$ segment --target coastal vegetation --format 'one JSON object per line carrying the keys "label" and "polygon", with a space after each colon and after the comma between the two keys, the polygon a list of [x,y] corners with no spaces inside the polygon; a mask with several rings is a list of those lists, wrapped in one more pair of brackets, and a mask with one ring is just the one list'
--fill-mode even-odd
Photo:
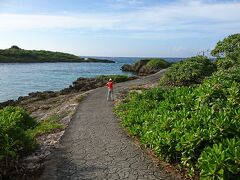
{"label": "coastal vegetation", "polygon": [[164,69],[170,66],[172,64],[167,61],[163,59],[159,58],[149,58],[151,59],[146,59],[140,60],[135,63],[132,65],[127,64],[123,65],[121,69],[124,71],[134,72],[135,73],[139,75],[146,75],[158,72],[159,70]]}
{"label": "coastal vegetation", "polygon": [[12,107],[8,106],[0,110],[0,178],[8,178],[11,171],[15,172],[18,168],[18,162],[21,157],[26,155],[34,151],[37,147],[36,137],[42,134],[51,132],[55,130],[63,128],[63,126],[57,122],[55,118],[51,118],[38,122],[27,113],[26,111],[19,107]]}
{"label": "coastal vegetation", "polygon": [[0,52],[0,63],[34,63],[53,62],[97,62],[110,63],[114,63],[114,61],[108,60],[103,60],[92,58],[84,58],[70,54],[66,53],[41,50],[26,50],[22,49],[17,46],[12,46],[11,48],[7,49],[1,49]]}
{"label": "coastal vegetation", "polygon": [[185,86],[193,84],[197,84],[201,83],[204,78],[211,75],[216,69],[216,65],[208,58],[204,56],[199,56],[195,57],[187,58],[186,60],[177,62],[167,70],[160,82],[161,85],[170,86]]}
{"label": "coastal vegetation", "polygon": [[115,109],[117,115],[121,117],[123,126],[128,130],[130,134],[139,138],[141,142],[151,149],[161,158],[175,165],[187,173],[188,177],[204,179],[237,179],[240,175],[240,97],[240,59],[239,55],[240,51],[240,34],[236,34],[228,37],[218,43],[212,53],[217,56],[217,60],[212,62],[206,57],[201,56],[190,58],[186,60],[172,65],[164,76],[160,81],[159,87],[145,91],[141,93],[133,92],[119,105]]}
{"label": "coastal vegetation", "polygon": [[35,141],[34,140],[27,132],[28,129],[34,128],[37,124],[37,122],[26,113],[23,109],[19,108],[9,107],[7,107],[1,110],[0,111],[0,130],[1,128],[0,135],[0,158],[1,162],[4,159],[16,157],[19,153],[30,150],[34,149],[35,145]]}

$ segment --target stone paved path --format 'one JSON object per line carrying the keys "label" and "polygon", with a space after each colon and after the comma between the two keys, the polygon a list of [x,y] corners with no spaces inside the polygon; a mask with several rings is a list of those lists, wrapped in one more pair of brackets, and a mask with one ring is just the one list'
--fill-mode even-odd
{"label": "stone paved path", "polygon": [[[44,171],[40,179],[45,180],[60,179],[58,180],[77,179],[81,179],[90,180],[94,179],[105,180],[123,179],[138,180],[169,179],[173,179],[170,175],[154,165],[153,160],[145,152],[135,145],[127,135],[123,131],[120,127],[119,121],[117,120],[112,111],[113,103],[106,101],[106,88],[99,88],[90,92],[90,94],[81,102],[75,115],[61,140],[61,146],[54,151],[47,160]],[[162,73],[160,73],[141,79],[118,84],[115,86],[117,91],[127,87],[156,81]]]}

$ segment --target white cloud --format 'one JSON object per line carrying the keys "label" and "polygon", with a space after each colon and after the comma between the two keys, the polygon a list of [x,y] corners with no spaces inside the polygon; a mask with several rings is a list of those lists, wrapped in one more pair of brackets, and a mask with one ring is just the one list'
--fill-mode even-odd
{"label": "white cloud", "polygon": [[[197,0],[183,0],[181,1],[164,5],[157,5],[153,7],[142,8],[137,10],[125,12],[111,13],[102,13],[90,14],[84,13],[74,14],[54,15],[46,14],[48,15],[30,14],[0,14],[0,31],[9,30],[17,31],[15,30],[50,29],[77,29],[85,31],[102,31],[106,30],[115,31],[125,31],[128,33],[133,33],[146,35],[158,34],[158,36],[164,36],[168,34],[178,34],[181,36],[186,36],[192,33],[197,33],[192,31],[213,33],[217,30],[223,32],[236,32],[240,30],[240,10],[240,2],[234,1],[227,3],[214,3],[214,1],[209,2]],[[134,0],[117,0],[118,2],[125,3],[139,3],[142,1]]]}
{"label": "white cloud", "polygon": [[75,28],[80,28],[99,29],[105,28],[107,29],[113,27],[115,23],[115,20],[106,16],[100,17],[101,15],[91,16],[93,15],[76,15],[72,16],[66,15],[41,15],[15,14],[1,14],[0,17],[0,28],[2,29],[13,30],[23,29],[29,30],[27,29],[50,28],[60,28],[64,29]]}

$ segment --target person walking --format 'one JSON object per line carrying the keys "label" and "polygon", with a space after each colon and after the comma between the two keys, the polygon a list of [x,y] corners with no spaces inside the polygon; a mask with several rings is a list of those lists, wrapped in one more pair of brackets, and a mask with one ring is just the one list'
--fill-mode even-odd
{"label": "person walking", "polygon": [[112,100],[113,101],[114,100],[113,95],[113,82],[111,78],[110,78],[107,84],[106,85],[108,89],[107,100],[107,101]]}

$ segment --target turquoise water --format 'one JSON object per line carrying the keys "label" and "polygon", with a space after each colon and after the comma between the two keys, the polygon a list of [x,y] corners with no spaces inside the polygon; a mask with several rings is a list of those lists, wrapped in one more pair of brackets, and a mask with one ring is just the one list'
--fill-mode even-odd
{"label": "turquoise water", "polygon": [[[80,77],[95,77],[101,75],[121,74],[125,74],[129,75],[129,73],[125,73],[120,70],[121,66],[126,63],[133,63],[141,58],[108,58],[116,61],[116,63],[109,63],[111,64],[103,63],[40,63],[18,64],[0,64],[0,102],[6,101],[12,99],[16,99],[20,96],[25,96],[32,92],[53,90],[60,90],[67,87],[72,84],[73,81]],[[171,61],[175,61],[177,59],[170,59]]]}

